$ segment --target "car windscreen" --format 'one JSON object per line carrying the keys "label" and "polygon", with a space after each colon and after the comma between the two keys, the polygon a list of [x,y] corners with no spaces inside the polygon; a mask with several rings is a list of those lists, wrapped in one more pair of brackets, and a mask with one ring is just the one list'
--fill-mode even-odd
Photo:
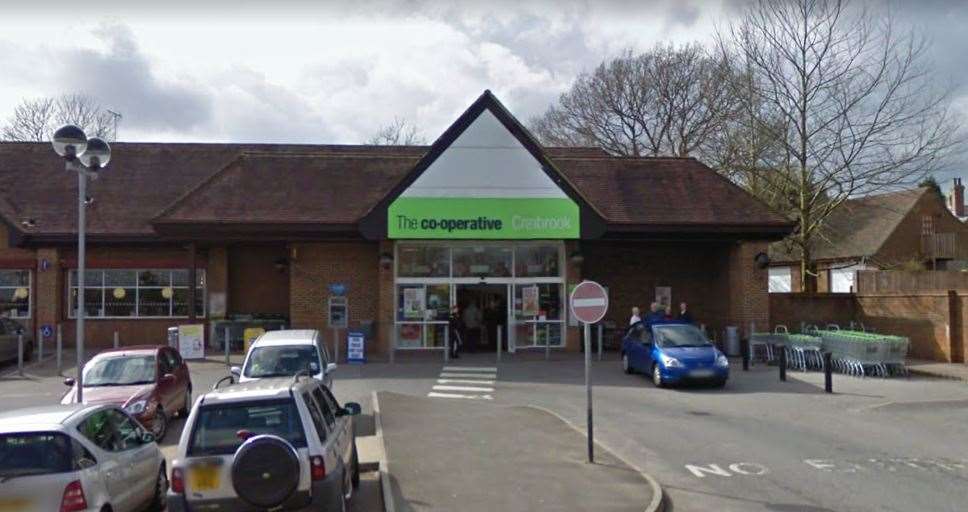
{"label": "car windscreen", "polygon": [[656,340],[659,346],[664,348],[681,347],[700,347],[711,346],[711,344],[705,337],[699,329],[691,325],[658,325],[654,327]]}
{"label": "car windscreen", "polygon": [[131,355],[99,358],[92,361],[86,365],[84,375],[84,386],[118,386],[155,383],[156,374],[156,357],[152,355]]}
{"label": "car windscreen", "polygon": [[317,374],[320,370],[319,356],[316,347],[311,345],[288,345],[286,346],[266,346],[253,348],[243,370],[243,376],[251,378],[262,378],[284,376],[291,376],[302,370],[307,370],[312,374]]}
{"label": "car windscreen", "polygon": [[301,420],[293,400],[289,398],[279,400],[209,405],[202,406],[199,410],[197,418],[194,424],[188,449],[188,456],[211,455],[225,455],[234,453],[248,435],[270,434],[283,438],[297,448],[306,447],[306,440]]}
{"label": "car windscreen", "polygon": [[20,476],[59,473],[72,471],[72,444],[70,438],[66,435],[54,432],[29,432],[21,433],[0,434],[0,484],[6,479]]}

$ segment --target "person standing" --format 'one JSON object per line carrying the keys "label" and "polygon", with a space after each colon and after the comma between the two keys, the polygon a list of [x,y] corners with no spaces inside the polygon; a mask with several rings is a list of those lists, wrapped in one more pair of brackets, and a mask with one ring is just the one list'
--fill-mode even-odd
{"label": "person standing", "polygon": [[655,322],[660,321],[664,319],[664,312],[660,308],[660,304],[657,302],[653,302],[650,307],[650,311],[646,318],[646,321],[651,322]]}
{"label": "person standing", "polygon": [[460,313],[459,307],[455,305],[452,309],[448,322],[451,335],[450,343],[451,357],[455,358],[459,358],[459,353],[463,343],[463,337],[464,325]]}
{"label": "person standing", "polygon": [[640,312],[639,308],[636,306],[632,308],[632,314],[629,321],[629,325],[633,325],[641,321]]}
{"label": "person standing", "polygon": [[679,312],[677,318],[680,321],[692,324],[694,321],[693,317],[691,313],[688,309],[688,306],[686,302],[682,302],[680,305]]}

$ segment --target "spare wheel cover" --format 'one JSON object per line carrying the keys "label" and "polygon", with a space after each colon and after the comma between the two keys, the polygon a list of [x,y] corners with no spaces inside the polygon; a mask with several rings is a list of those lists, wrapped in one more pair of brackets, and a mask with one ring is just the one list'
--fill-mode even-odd
{"label": "spare wheel cover", "polygon": [[236,452],[231,472],[233,487],[238,497],[257,508],[271,508],[281,505],[296,491],[299,482],[300,467],[297,451],[290,443],[280,437],[272,435],[259,435],[246,440]]}

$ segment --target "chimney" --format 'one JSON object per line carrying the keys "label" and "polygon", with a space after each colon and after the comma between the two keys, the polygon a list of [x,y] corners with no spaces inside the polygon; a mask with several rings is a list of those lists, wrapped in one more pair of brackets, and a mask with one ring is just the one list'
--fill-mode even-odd
{"label": "chimney", "polygon": [[954,215],[960,218],[965,217],[965,209],[964,194],[965,188],[962,182],[961,178],[954,178],[954,183],[952,200]]}

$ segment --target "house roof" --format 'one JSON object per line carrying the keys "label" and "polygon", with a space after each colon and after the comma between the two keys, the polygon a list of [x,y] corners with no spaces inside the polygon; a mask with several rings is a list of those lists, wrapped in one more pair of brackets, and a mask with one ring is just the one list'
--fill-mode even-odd
{"label": "house roof", "polygon": [[[830,214],[820,229],[813,246],[813,258],[818,261],[827,260],[847,260],[869,258],[878,253],[887,240],[924,194],[930,192],[926,187],[874,195],[848,200]],[[771,243],[770,252],[771,260],[776,263],[786,263],[799,261],[799,257],[789,244],[784,242]]]}

